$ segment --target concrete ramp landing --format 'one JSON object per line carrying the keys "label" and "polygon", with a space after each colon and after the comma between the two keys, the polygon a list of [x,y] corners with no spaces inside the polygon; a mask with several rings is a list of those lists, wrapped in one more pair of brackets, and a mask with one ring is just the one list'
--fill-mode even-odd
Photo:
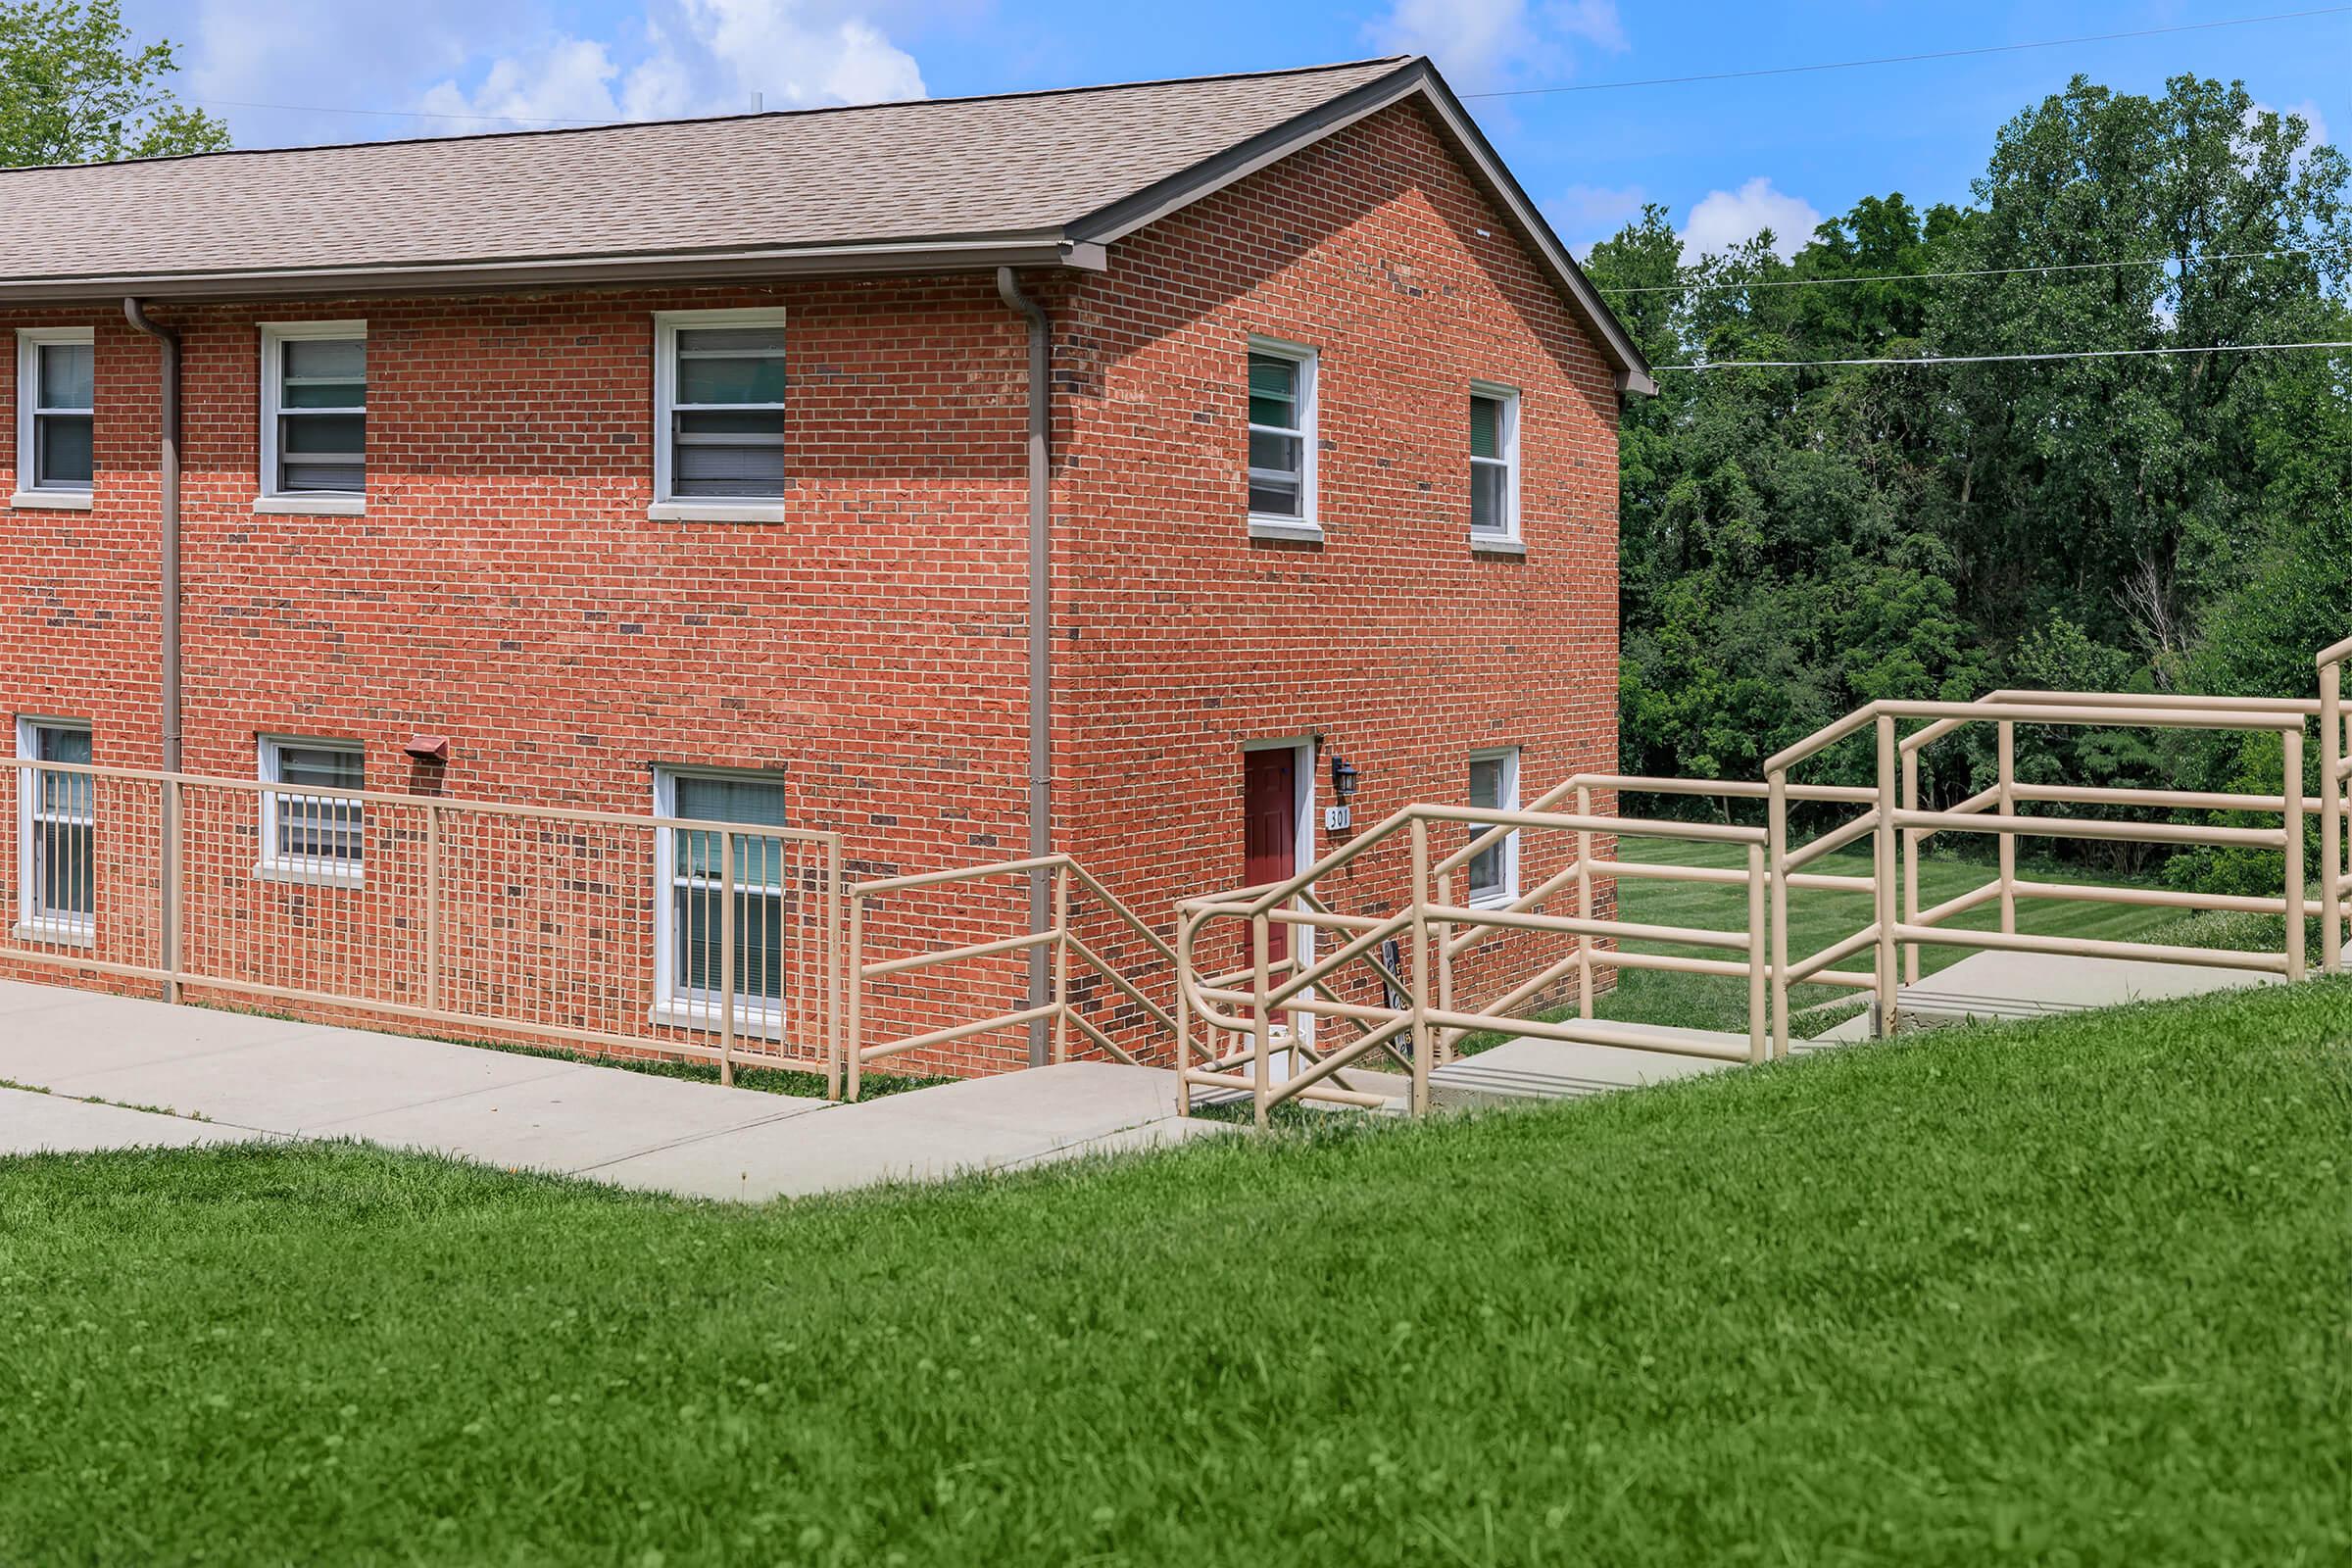
{"label": "concrete ramp landing", "polygon": [[[1525,1037],[1431,1069],[1432,1098],[1442,1104],[1470,1105],[1531,1100],[1575,1098],[1668,1081],[1728,1068],[1736,1063],[1711,1057],[1602,1044],[1573,1043]],[[1712,1051],[1747,1050],[1747,1037],[1725,1032],[1644,1026],[1641,1034],[1684,1039]]]}
{"label": "concrete ramp landing", "polygon": [[[2161,963],[2139,960],[2010,953],[1975,952],[1917,984],[1897,989],[1899,1027],[1905,1029],[2026,1021],[2133,1003],[2169,1000],[2244,987],[2285,983],[2279,975],[2217,965]],[[1846,1020],[1823,1035],[1821,1043],[1847,1042],[1870,1037],[1870,1019],[1865,1015]]]}
{"label": "concrete ramp landing", "polygon": [[[1972,955],[1897,994],[1903,1029],[2029,1021],[2100,1007],[2179,998],[2248,986],[2284,983],[2279,976],[2220,966],[1986,952]],[[1682,1056],[1668,1052],[1523,1037],[1432,1070],[1433,1097],[1440,1104],[1472,1105],[1574,1098],[1669,1081],[1739,1065],[1707,1056]],[[1792,1056],[1871,1039],[1871,1019],[1865,1011],[1809,1040],[1791,1040]],[[1725,1032],[1642,1026],[1643,1036],[1686,1039],[1708,1050],[1746,1050],[1746,1036]]]}

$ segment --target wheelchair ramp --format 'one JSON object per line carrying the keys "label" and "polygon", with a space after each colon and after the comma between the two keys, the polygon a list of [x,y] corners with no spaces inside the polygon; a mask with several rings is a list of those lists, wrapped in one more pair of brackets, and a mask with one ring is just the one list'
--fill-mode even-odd
{"label": "wheelchair ramp", "polygon": [[[1681,1055],[1665,1051],[1601,1044],[1522,1038],[1431,1069],[1432,1097],[1443,1104],[1470,1105],[1582,1097],[1675,1080],[1738,1065],[1711,1055]],[[1655,1026],[1627,1027],[1627,1034],[1684,1039],[1710,1052],[1746,1049],[1746,1036],[1733,1033]]]}
{"label": "wheelchair ramp", "polygon": [[[1908,1029],[2030,1021],[2096,1008],[2181,998],[2245,987],[2285,983],[2277,974],[2221,965],[2158,963],[2140,960],[1987,952],[1971,955],[1916,984],[1897,989],[1899,1028]],[[1844,1021],[1822,1037],[1823,1043],[1869,1039],[1870,1018],[1865,1014]]]}

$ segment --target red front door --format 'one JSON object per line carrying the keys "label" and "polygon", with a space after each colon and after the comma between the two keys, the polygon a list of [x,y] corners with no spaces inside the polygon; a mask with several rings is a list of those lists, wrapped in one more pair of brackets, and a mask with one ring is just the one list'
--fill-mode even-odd
{"label": "red front door", "polygon": [[[1290,879],[1297,871],[1297,753],[1288,746],[1245,752],[1245,838],[1246,881],[1253,887]],[[1289,956],[1290,926],[1278,923],[1270,931],[1270,957],[1278,961]]]}

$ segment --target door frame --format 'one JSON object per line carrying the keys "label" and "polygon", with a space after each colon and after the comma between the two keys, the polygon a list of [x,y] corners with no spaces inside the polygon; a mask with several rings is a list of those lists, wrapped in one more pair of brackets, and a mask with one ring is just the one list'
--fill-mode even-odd
{"label": "door frame", "polygon": [[[1316,766],[1321,737],[1319,731],[1244,741],[1240,749],[1245,753],[1288,750],[1294,754],[1294,874],[1305,870],[1317,861],[1316,804]],[[1313,963],[1316,948],[1316,927],[1299,925],[1291,927],[1291,948],[1302,966]],[[1295,1026],[1301,1038],[1311,1044],[1315,1020],[1312,1014],[1297,1014]]]}

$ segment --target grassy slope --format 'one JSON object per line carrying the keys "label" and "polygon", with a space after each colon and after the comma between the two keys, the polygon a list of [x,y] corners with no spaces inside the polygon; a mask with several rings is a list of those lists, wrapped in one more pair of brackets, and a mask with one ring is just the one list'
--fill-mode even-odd
{"label": "grassy slope", "polygon": [[2080,1562],[2342,1562],[2352,1550],[2347,1421],[2352,984],[2334,983],[1850,1052],[1540,1112],[1203,1146],[1151,1160],[758,1211],[705,1208],[339,1147],[0,1160],[0,1560],[971,1563]]}
{"label": "grassy slope", "polygon": [[[1745,982],[1732,979],[1629,969],[1621,973],[1616,991],[1594,1006],[1599,1017],[1667,1025],[1745,1031]],[[1745,887],[1632,880],[1619,882],[1620,916],[1628,921],[1718,930],[1745,929]],[[2180,921],[2179,911],[2030,900],[2019,903],[2020,931],[2110,940],[2176,940],[2153,934]],[[1799,890],[1790,896],[1789,953],[1799,959],[1870,924],[1873,915],[1868,894]],[[1744,868],[1744,851],[1737,846],[1694,845],[1628,838],[1621,845],[1622,859]],[[1930,856],[1922,860],[1921,905],[1925,909],[1991,880],[1990,866]],[[1871,871],[1868,848],[1832,854],[1806,870],[1831,874],[1867,876]],[[1943,923],[1953,929],[1998,929],[1998,904],[1986,904]],[[1792,992],[1791,1005],[1799,1008],[1860,995],[1844,989],[1806,985]],[[1965,948],[1921,946],[1922,973],[1932,974],[1969,956]],[[1720,957],[1728,955],[1694,947],[1630,943],[1634,950]],[[2025,873],[2041,881],[2113,880],[2041,866]],[[1838,966],[1867,971],[1873,961],[1866,952]]]}

